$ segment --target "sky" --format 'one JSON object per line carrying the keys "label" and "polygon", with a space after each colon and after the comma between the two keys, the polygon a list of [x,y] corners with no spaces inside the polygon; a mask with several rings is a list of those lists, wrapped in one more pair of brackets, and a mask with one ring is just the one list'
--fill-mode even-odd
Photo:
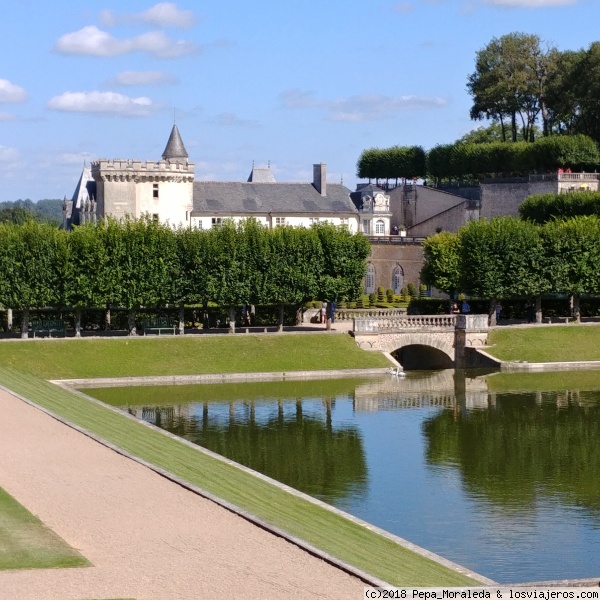
{"label": "sky", "polygon": [[450,143],[483,123],[469,120],[471,99],[466,90],[467,77],[474,69],[476,53],[494,38],[513,32],[534,33],[560,50],[586,48],[599,38],[600,0],[220,0],[165,2],[142,1],[0,0],[0,201],[71,197],[84,165],[102,157],[159,161],[175,121],[199,180],[245,181],[253,166],[271,166],[277,181],[312,182],[312,164],[326,162],[328,181],[356,188],[356,163],[364,148],[419,144],[427,150],[439,143]]}

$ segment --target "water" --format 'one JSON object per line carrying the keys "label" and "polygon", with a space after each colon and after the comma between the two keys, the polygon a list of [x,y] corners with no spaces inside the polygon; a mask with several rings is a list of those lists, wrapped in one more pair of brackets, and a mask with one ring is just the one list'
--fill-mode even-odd
{"label": "water", "polygon": [[[260,383],[101,389],[90,393],[161,427],[303,491],[501,583],[600,576],[600,375],[561,374],[560,382],[571,387],[565,391],[547,389],[553,378],[498,375],[487,379],[468,379],[448,371],[427,376],[417,375],[403,379]],[[582,382],[593,390],[578,389]],[[502,391],[518,388],[526,391]]]}

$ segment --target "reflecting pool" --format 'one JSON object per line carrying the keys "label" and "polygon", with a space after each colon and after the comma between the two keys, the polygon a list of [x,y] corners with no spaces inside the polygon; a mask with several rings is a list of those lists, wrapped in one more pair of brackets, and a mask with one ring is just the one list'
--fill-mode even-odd
{"label": "reflecting pool", "polygon": [[94,389],[85,392],[180,436],[307,493],[502,583],[600,576],[600,372],[512,375],[500,374],[472,377],[460,372],[444,371],[425,374],[414,373],[403,379],[335,380]]}

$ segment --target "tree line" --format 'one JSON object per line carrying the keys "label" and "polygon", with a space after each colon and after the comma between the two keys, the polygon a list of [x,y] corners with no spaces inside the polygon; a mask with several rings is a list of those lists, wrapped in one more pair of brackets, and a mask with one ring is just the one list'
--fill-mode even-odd
{"label": "tree line", "polygon": [[375,179],[423,178],[438,181],[462,181],[475,183],[485,178],[523,176],[533,172],[544,173],[555,172],[560,168],[592,172],[600,169],[600,152],[595,141],[584,135],[541,137],[533,143],[524,142],[504,143],[499,141],[482,143],[458,141],[452,144],[439,144],[427,152],[420,147],[396,147],[385,149],[370,148],[362,152],[357,164],[357,177]]}
{"label": "tree line", "polygon": [[[544,293],[568,294],[573,315],[579,319],[579,301],[582,294],[600,295],[600,212],[592,212],[591,207],[600,205],[600,194],[569,194],[567,200],[560,195],[531,196],[521,207],[522,219],[514,217],[498,217],[490,220],[472,221],[456,233],[442,232],[428,238],[424,244],[424,264],[421,275],[423,281],[452,296],[459,293],[490,300],[490,322],[495,325],[496,305],[500,300],[520,297],[535,298],[536,321],[542,321],[541,298]],[[567,212],[564,207],[570,198],[572,206]]]}
{"label": "tree line", "polygon": [[473,101],[469,116],[474,120],[489,120],[490,127],[475,130],[454,143],[438,145],[426,153],[421,146],[394,146],[390,148],[372,148],[364,150],[357,163],[357,174],[359,178],[378,179],[420,178],[441,181],[461,180],[474,183],[485,177],[513,177],[535,172],[542,173],[564,168],[595,172],[600,166],[600,156],[597,145],[600,141],[600,81],[596,75],[600,70],[600,42],[593,42],[588,49],[560,51],[536,35],[514,32],[492,40],[475,54],[475,71],[467,77],[467,89]]}
{"label": "tree line", "polygon": [[525,141],[534,141],[537,123],[541,125],[542,135],[547,136],[557,134],[585,134],[600,144],[600,106],[597,100],[600,93],[600,83],[596,75],[600,66],[600,42],[594,42],[586,49],[561,51],[536,35],[514,32],[491,40],[483,49],[476,52],[475,71],[468,76],[467,88],[474,101],[469,113],[473,120],[489,119],[501,123],[503,135],[507,128],[512,142],[517,141],[520,133]]}
{"label": "tree line", "polygon": [[183,310],[185,305],[214,303],[230,310],[230,328],[235,329],[235,308],[245,304],[279,304],[281,329],[284,305],[300,305],[310,299],[334,301],[355,299],[360,293],[370,246],[365,237],[326,223],[320,224],[310,229],[286,227],[268,229],[251,220],[236,224],[226,221],[222,226],[208,230],[180,228],[175,230],[149,219],[118,221],[108,220],[97,225],[84,225],[67,232],[43,223],[29,221],[21,225],[0,222],[0,306],[23,310],[22,333],[27,336],[30,309],[47,307],[75,309],[75,335],[80,333],[82,309],[118,307],[129,310],[129,333],[136,334],[135,313],[141,308],[160,308],[168,305],[179,305],[179,329],[183,334]]}

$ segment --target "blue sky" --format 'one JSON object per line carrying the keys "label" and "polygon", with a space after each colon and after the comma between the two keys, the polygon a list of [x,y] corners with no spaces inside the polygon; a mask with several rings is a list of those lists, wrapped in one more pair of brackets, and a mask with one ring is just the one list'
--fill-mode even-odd
{"label": "blue sky", "polygon": [[84,162],[102,158],[160,159],[175,117],[191,160],[196,164],[196,179],[245,180],[254,162],[260,167],[270,162],[278,181],[311,181],[313,163],[326,162],[329,181],[355,187],[355,163],[364,148],[419,144],[428,149],[438,143],[449,143],[480,124],[469,121],[470,98],[465,89],[467,76],[474,70],[475,53],[493,38],[515,31],[534,33],[562,50],[583,48],[599,38],[600,7],[597,0],[212,0],[202,2],[104,1],[89,3],[66,0],[0,0],[2,19],[0,42],[0,200],[71,197]]}

